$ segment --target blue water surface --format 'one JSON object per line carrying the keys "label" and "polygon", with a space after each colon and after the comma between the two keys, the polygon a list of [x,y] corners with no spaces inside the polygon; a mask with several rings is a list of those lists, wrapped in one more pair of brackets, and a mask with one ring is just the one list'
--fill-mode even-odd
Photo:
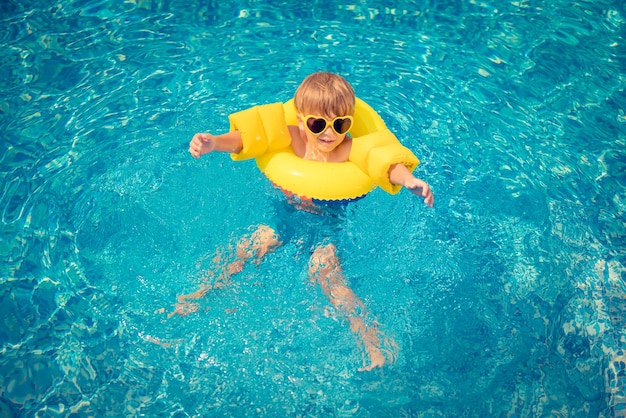
{"label": "blue water surface", "polygon": [[[626,77],[626,7],[620,0],[421,1],[297,2],[161,0],[100,1],[4,0],[0,6],[0,296],[0,417],[90,416],[551,417],[605,417],[626,415]],[[226,132],[230,113],[259,104],[288,100],[303,77],[318,69],[342,74],[422,162],[415,174],[432,185],[437,201],[431,210],[406,190],[393,197],[378,189],[347,208],[334,239],[352,290],[362,299],[371,319],[400,347],[395,361],[371,372],[359,372],[364,354],[347,323],[306,275],[313,243],[302,230],[257,266],[251,264],[226,287],[209,292],[191,315],[168,317],[178,297],[210,282],[218,257],[234,253],[236,240],[259,224],[278,225],[277,194],[251,161],[234,163],[224,154],[192,159],[186,147],[194,132]]]}

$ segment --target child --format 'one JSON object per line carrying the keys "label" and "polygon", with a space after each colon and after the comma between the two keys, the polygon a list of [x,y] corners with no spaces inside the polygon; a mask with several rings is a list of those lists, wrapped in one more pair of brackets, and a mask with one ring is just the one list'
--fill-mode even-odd
{"label": "child", "polygon": [[[294,97],[294,104],[297,115],[298,126],[287,126],[287,139],[294,154],[302,159],[324,162],[345,162],[350,160],[354,141],[347,133],[351,126],[355,107],[355,94],[350,84],[337,74],[318,72],[307,77],[298,88]],[[331,242],[317,247],[309,259],[309,279],[319,284],[332,305],[347,318],[351,330],[360,338],[368,357],[367,364],[359,370],[368,371],[383,365],[388,358],[394,360],[396,345],[379,330],[377,322],[371,320],[363,304],[348,286],[340,265],[335,246]],[[275,230],[263,225],[248,237],[244,237],[237,246],[236,259],[222,268],[222,272],[213,286],[202,288],[192,294],[180,296],[174,312],[170,315],[179,314],[183,315],[195,311],[195,305],[187,300],[203,297],[210,288],[220,287],[228,283],[231,276],[242,271],[246,261],[253,258],[259,263],[266,254],[281,244]],[[195,134],[189,145],[189,151],[194,158],[215,151],[232,153],[234,159],[245,158],[251,142],[260,138],[236,129],[221,135],[202,133]],[[429,207],[433,207],[434,197],[428,184],[412,175],[411,168],[403,163],[390,160],[385,164],[384,181],[399,187],[404,186],[416,195],[422,197]],[[409,153],[417,161],[412,154],[398,143],[404,154]],[[231,114],[231,127],[235,117]]]}

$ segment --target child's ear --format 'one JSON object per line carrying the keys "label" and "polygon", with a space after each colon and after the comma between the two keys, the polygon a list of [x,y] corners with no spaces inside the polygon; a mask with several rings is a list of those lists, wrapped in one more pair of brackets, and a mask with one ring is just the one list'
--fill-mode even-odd
{"label": "child's ear", "polygon": [[297,115],[297,119],[299,128],[302,130],[304,129],[304,123],[300,115]]}

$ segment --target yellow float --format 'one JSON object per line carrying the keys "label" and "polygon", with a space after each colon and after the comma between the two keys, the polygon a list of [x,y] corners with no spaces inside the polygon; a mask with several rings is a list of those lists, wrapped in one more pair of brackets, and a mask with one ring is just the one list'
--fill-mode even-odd
{"label": "yellow float", "polygon": [[324,201],[351,201],[364,196],[377,186],[392,194],[397,193],[402,187],[390,183],[388,173],[390,166],[400,163],[405,165],[412,171],[420,162],[410,150],[403,146],[389,130],[380,116],[365,102],[356,97],[353,126],[349,132],[353,139],[349,160],[345,162],[322,162],[303,159],[295,155],[292,149],[288,125],[298,125],[293,99],[285,103],[277,103],[258,106],[229,115],[231,131],[237,130],[242,133],[243,148],[241,152],[230,156],[236,161],[255,158],[258,167],[274,185],[305,200]]}

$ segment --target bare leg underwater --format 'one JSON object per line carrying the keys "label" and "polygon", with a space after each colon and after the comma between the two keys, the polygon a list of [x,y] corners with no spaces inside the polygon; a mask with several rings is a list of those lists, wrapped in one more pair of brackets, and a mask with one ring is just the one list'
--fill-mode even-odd
{"label": "bare leg underwater", "polygon": [[[319,284],[323,292],[338,312],[348,320],[350,328],[359,338],[368,357],[367,364],[359,371],[368,371],[382,366],[388,361],[394,362],[398,347],[392,339],[388,338],[380,331],[378,322],[372,319],[361,301],[348,286],[340,265],[335,246],[331,244],[316,248],[309,260],[309,277],[311,281]],[[254,263],[258,265],[268,253],[273,251],[282,244],[274,230],[267,226],[261,224],[253,233],[240,239],[237,245],[234,260],[220,266],[216,277],[212,283],[204,285],[192,293],[179,295],[173,311],[168,314],[168,318],[178,315],[184,316],[197,312],[199,305],[195,301],[203,298],[210,290],[219,289],[229,284],[232,276],[241,272],[248,260],[254,259]],[[216,262],[220,263],[218,254]]]}
{"label": "bare leg underwater", "polygon": [[349,321],[350,328],[360,339],[369,358],[368,364],[358,370],[363,371],[369,371],[385,364],[387,356],[392,363],[395,359],[398,347],[392,339],[388,338],[380,331],[378,322],[374,320],[369,320],[369,315],[362,302],[347,285],[339,260],[336,254],[336,246],[329,244],[315,250],[310,259],[309,268],[309,276],[311,281],[319,284],[332,305]]}
{"label": "bare leg underwater", "polygon": [[[221,288],[229,284],[232,276],[242,271],[246,263],[249,259],[254,258],[254,262],[257,266],[267,254],[273,251],[282,244],[272,229],[264,225],[260,225],[251,235],[242,237],[238,243],[236,249],[236,255],[233,261],[218,268],[219,272],[213,283],[204,285],[192,293],[179,295],[173,311],[168,314],[168,318],[177,315],[185,316],[198,311],[198,304],[190,301],[202,299],[210,290]],[[219,254],[216,258],[219,264]]]}

